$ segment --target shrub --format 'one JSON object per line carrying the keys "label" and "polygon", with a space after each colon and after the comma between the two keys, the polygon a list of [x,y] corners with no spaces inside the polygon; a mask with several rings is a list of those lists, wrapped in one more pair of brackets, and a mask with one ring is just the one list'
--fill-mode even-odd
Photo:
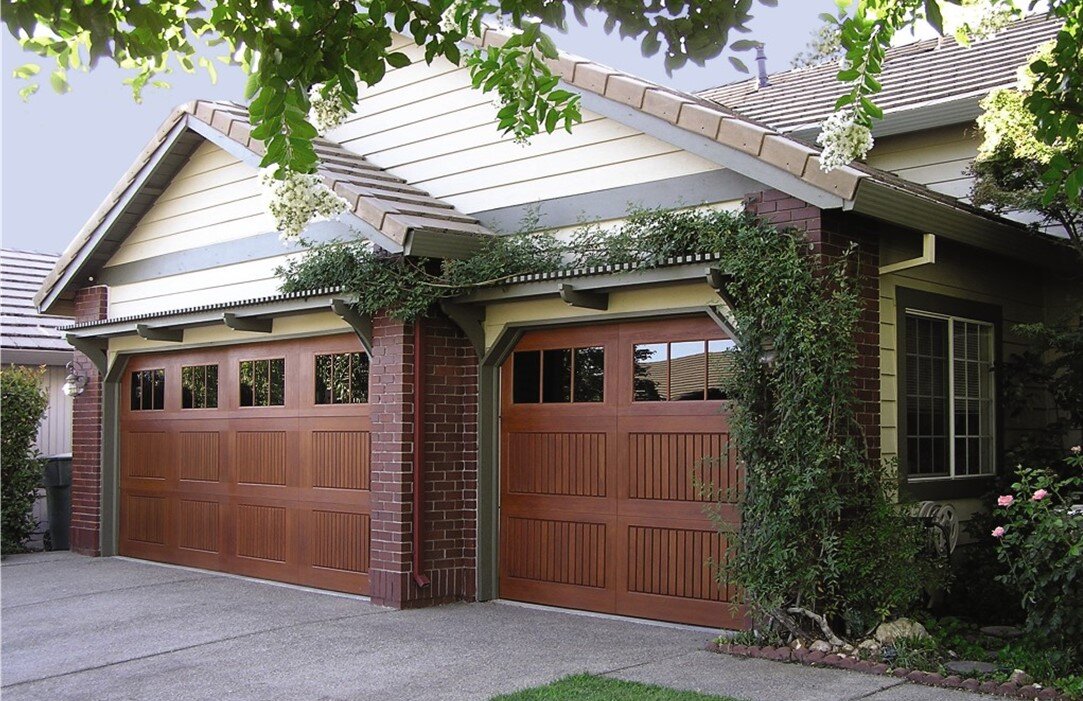
{"label": "shrub", "polygon": [[1001,540],[997,556],[1009,569],[1002,579],[1021,591],[1028,633],[1039,635],[1077,660],[1083,660],[1083,525],[1083,512],[1072,507],[1083,499],[1083,456],[1078,445],[1065,462],[1075,473],[1061,478],[1052,470],[1020,469],[1011,493],[998,497],[998,508],[1006,513],[1005,525],[995,529],[990,535]]}
{"label": "shrub", "polygon": [[47,398],[42,386],[42,371],[24,367],[13,366],[0,370],[0,462],[2,483],[0,543],[4,554],[21,551],[36,526],[31,513],[37,487],[41,480],[42,463],[35,444],[38,427],[47,406]]}

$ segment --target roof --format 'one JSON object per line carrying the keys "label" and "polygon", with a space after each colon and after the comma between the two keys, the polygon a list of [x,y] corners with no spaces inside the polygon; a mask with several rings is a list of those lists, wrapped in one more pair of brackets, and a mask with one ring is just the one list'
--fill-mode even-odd
{"label": "roof", "polygon": [[[880,78],[883,88],[874,101],[885,111],[885,120],[892,114],[953,102],[975,103],[995,88],[1015,86],[1017,71],[1040,44],[1055,38],[1061,26],[1059,19],[1041,13],[1016,22],[993,36],[964,47],[949,37],[914,42],[888,49]],[[784,132],[797,132],[813,128],[833,112],[835,102],[847,89],[837,79],[838,63],[834,61],[812,66],[771,73],[767,86],[760,88],[756,77],[699,92],[699,96],[721,104]]]}
{"label": "roof", "polygon": [[[238,103],[200,100],[181,105],[172,112],[118,183],[62,255],[33,300],[42,308],[49,308],[81,272],[89,273],[109,260],[131,228],[153,204],[158,195],[204,139],[212,142],[256,167],[265,152],[262,142],[251,138],[247,109]],[[449,204],[435,198],[332,141],[320,137],[313,142],[320,160],[316,171],[328,187],[348,202],[348,212],[363,225],[361,232],[392,252],[409,250],[413,238],[420,233],[446,237],[475,237],[491,233],[473,217],[461,213]]]}
{"label": "roof", "polygon": [[4,249],[0,253],[0,342],[4,363],[51,364],[62,364],[71,359],[72,350],[57,329],[70,322],[68,317],[40,315],[31,300],[58,259],[59,255]]}

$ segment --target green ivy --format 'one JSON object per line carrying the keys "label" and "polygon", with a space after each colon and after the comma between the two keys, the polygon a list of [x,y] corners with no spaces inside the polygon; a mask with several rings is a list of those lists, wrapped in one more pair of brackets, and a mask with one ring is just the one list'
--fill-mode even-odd
{"label": "green ivy", "polygon": [[[847,272],[850,256],[824,268],[809,252],[808,242],[800,231],[777,229],[746,213],[719,211],[651,211],[635,211],[615,232],[585,225],[565,240],[535,233],[495,237],[466,259],[439,261],[386,255],[361,242],[341,242],[318,248],[280,271],[286,292],[340,286],[357,296],[359,312],[370,314],[386,313],[406,321],[425,314],[440,300],[501,283],[517,275],[608,264],[628,264],[648,269],[676,256],[698,253],[718,253],[720,267],[731,275],[738,339],[730,395],[736,399],[729,424],[746,472],[743,519],[726,575],[738,584],[751,613],[761,624],[795,633],[810,621],[790,609],[803,608],[860,633],[886,615],[906,609],[919,595],[931,572],[921,565],[924,532],[895,505],[883,467],[869,458],[855,414],[856,334],[861,305],[852,277]],[[776,358],[770,366],[763,364],[761,348],[771,345]]]}
{"label": "green ivy", "polygon": [[0,369],[0,466],[2,490],[0,498],[2,553],[20,552],[36,526],[31,513],[36,491],[42,475],[42,462],[35,444],[39,424],[47,406],[47,398],[42,388],[42,371],[19,366]]}

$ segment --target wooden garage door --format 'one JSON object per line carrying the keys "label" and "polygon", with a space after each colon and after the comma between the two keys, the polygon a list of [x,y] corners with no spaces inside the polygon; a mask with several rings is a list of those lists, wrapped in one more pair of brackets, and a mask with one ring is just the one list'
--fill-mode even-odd
{"label": "wooden garage door", "polygon": [[715,576],[726,556],[727,540],[703,514],[705,497],[697,485],[708,484],[723,493],[726,520],[738,524],[735,502],[740,487],[720,385],[728,363],[724,350],[733,345],[706,316],[665,321],[603,325],[526,333],[502,371],[500,591],[503,598],[664,620],[725,627],[741,627],[741,616],[730,604],[733,587],[717,583]]}
{"label": "wooden garage door", "polygon": [[355,336],[344,335],[132,357],[125,369],[121,390],[120,433],[120,554],[360,594],[368,593],[370,426],[368,396],[368,359]]}

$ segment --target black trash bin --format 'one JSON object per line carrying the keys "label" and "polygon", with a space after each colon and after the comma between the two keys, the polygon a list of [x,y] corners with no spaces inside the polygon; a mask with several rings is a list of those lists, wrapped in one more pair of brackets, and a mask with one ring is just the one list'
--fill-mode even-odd
{"label": "black trash bin", "polygon": [[52,550],[68,550],[70,546],[69,538],[71,517],[71,495],[72,463],[71,454],[50,457],[46,461],[42,485],[45,486],[48,517],[48,530]]}

